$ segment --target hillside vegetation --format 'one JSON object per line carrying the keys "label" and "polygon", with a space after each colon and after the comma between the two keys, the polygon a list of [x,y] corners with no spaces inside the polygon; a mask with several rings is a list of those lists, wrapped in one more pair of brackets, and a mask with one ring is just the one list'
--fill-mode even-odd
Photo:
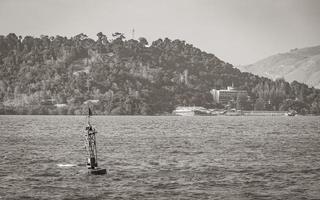
{"label": "hillside vegetation", "polygon": [[320,88],[320,46],[314,46],[316,47],[311,47],[299,49],[293,49],[289,52],[274,55],[250,65],[246,66],[240,66],[241,70],[270,78],[275,79],[281,77],[290,82],[295,80],[299,82],[304,83],[308,85],[316,88]]}
{"label": "hillside vegetation", "polygon": [[159,39],[149,44],[145,38],[126,40],[122,33],[114,33],[110,39],[100,32],[95,41],[84,34],[80,34],[70,38],[59,36],[51,37],[47,36],[35,37],[27,36],[23,38],[12,33],[6,36],[0,36],[0,114],[82,114],[90,100],[96,114],[138,114],[146,115],[171,113],[174,108],[179,105],[188,105],[203,106],[208,108],[223,107],[213,101],[210,90],[214,88],[224,88],[229,85],[233,84],[241,89],[247,90],[250,98],[239,97],[235,102],[230,102],[230,106],[240,109],[273,110],[283,110],[294,109],[302,113],[320,113],[320,91],[295,81],[290,84],[281,79],[274,81],[248,73],[243,73],[229,64],[222,61],[212,54],[204,52],[181,40]]}

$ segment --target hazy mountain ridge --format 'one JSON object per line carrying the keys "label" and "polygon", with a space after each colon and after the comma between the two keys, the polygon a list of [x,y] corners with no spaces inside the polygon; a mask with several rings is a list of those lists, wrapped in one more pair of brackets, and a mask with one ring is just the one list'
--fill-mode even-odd
{"label": "hazy mountain ridge", "polygon": [[283,78],[288,81],[291,82],[295,80],[320,89],[320,46],[315,46],[313,47],[308,47],[300,49],[293,49],[289,52],[277,54],[266,58],[255,63],[250,65],[243,66],[239,66],[240,70],[267,77],[273,79],[279,78]]}

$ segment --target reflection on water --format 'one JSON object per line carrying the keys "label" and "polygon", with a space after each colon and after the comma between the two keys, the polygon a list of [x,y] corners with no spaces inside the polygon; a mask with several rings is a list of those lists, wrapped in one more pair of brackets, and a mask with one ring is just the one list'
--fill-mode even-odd
{"label": "reflection on water", "polygon": [[102,176],[88,176],[85,165],[86,159],[82,136],[85,125],[85,117],[79,116],[0,116],[0,159],[0,199],[140,199],[316,199],[320,197],[320,117],[185,117],[99,116],[93,118],[93,123],[98,130],[98,147],[99,165],[107,169],[109,174]]}

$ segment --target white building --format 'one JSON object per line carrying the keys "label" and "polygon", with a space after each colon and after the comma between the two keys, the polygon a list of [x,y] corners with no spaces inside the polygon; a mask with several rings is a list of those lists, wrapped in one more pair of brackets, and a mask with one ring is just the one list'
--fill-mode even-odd
{"label": "white building", "polygon": [[246,90],[238,90],[230,86],[228,86],[226,90],[219,90],[213,89],[209,92],[213,95],[213,98],[216,103],[220,103],[225,105],[228,104],[229,101],[236,100],[238,96],[239,95],[243,95],[248,96],[248,94]]}

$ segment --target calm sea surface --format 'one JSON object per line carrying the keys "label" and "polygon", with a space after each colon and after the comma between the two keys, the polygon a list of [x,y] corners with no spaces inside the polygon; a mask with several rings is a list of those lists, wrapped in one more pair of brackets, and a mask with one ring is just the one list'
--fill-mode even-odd
{"label": "calm sea surface", "polygon": [[186,117],[98,116],[93,117],[92,123],[99,132],[97,136],[98,140],[99,166],[107,169],[109,174],[100,176],[88,175],[85,164],[86,156],[82,138],[86,118],[82,116],[0,116],[0,199],[273,199],[320,199],[320,117],[267,117],[229,117],[225,116],[211,117]]}

